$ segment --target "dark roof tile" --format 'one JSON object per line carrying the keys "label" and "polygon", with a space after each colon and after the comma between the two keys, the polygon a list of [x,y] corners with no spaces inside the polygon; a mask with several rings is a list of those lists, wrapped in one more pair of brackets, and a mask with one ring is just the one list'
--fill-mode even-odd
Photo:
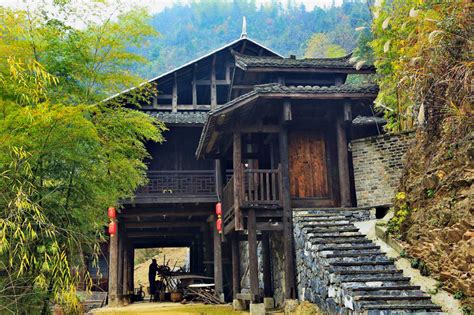
{"label": "dark roof tile", "polygon": [[177,112],[155,111],[145,111],[150,115],[157,118],[161,121],[168,124],[204,124],[206,120],[207,116],[207,112],[189,111]]}

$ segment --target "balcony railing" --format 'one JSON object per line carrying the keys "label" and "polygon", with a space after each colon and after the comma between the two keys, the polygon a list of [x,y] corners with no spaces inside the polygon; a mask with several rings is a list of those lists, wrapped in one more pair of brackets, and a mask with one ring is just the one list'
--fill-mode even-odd
{"label": "balcony railing", "polygon": [[186,195],[207,196],[216,195],[215,176],[214,170],[174,170],[172,171],[148,171],[147,174],[149,181],[146,185],[138,189],[137,194],[138,195],[150,194],[168,196],[181,196]]}
{"label": "balcony railing", "polygon": [[[242,180],[238,188],[240,191],[239,195],[240,199],[237,204],[244,207],[259,206],[282,206],[281,177],[281,170],[280,166],[276,169],[245,169],[241,166],[236,172],[240,172],[239,176]],[[235,187],[236,183],[235,182],[236,174],[235,174],[229,178],[223,190],[222,203],[223,210],[226,217],[232,216],[236,209],[234,209]]]}

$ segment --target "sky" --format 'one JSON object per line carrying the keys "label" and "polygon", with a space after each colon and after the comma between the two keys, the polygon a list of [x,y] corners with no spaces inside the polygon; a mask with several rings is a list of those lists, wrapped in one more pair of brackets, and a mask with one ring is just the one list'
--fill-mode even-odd
{"label": "sky", "polygon": [[[148,9],[150,13],[156,13],[161,11],[165,8],[171,6],[175,2],[185,3],[189,3],[191,0],[129,0],[125,1],[131,6],[137,5],[144,6]],[[36,7],[44,2],[41,0],[0,0],[0,5],[15,8],[24,8],[26,3],[32,7]],[[315,6],[326,7],[332,4],[333,0],[295,0],[296,3],[300,3],[304,4],[307,10],[312,10]],[[272,0],[257,0],[257,3],[262,4],[270,2]],[[335,0],[336,5],[342,4],[342,0]],[[279,0],[285,4],[289,1],[287,0]],[[81,0],[75,0],[75,2],[81,2]]]}

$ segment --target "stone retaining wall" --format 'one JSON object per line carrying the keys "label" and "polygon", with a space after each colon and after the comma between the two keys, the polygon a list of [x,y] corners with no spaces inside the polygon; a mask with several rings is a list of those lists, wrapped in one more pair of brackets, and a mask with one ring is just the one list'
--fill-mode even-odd
{"label": "stone retaining wall", "polygon": [[404,167],[404,161],[406,152],[414,137],[414,131],[401,132],[403,133],[388,134],[355,140],[351,142],[352,156],[353,161],[355,185],[357,200],[357,205],[360,207],[371,206],[390,205]]}

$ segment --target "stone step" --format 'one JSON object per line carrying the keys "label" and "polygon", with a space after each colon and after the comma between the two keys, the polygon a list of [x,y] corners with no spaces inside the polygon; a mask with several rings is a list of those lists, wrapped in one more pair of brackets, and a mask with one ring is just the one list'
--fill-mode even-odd
{"label": "stone step", "polygon": [[386,255],[379,251],[344,251],[344,252],[329,254],[325,255],[326,258],[351,257],[358,257],[377,256],[381,256],[386,257],[384,256]]}
{"label": "stone step", "polygon": [[363,283],[372,282],[405,282],[408,284],[410,280],[410,277],[405,277],[401,275],[396,275],[378,274],[370,275],[364,274],[362,275],[352,275],[340,276],[339,279],[340,282],[365,282]]}
{"label": "stone step", "polygon": [[[347,288],[352,291],[357,295],[357,294],[361,294],[364,292],[369,292],[384,291],[388,290],[405,291],[420,290],[421,288],[420,286],[412,285],[397,285],[393,286],[377,286],[366,287],[368,286],[353,287]],[[374,293],[369,293],[372,294]]]}
{"label": "stone step", "polygon": [[[431,311],[441,311],[441,307],[438,306],[434,304],[418,305],[413,305],[407,304],[403,303],[405,304],[368,304],[363,306],[364,311],[365,310],[379,310],[402,311],[416,311],[420,310]],[[376,313],[372,313],[370,314],[374,314]]]}
{"label": "stone step", "polygon": [[370,271],[370,273],[366,270],[349,270],[337,271],[334,273],[341,275],[363,275],[384,274],[392,274],[390,275],[399,274],[399,275],[403,274],[403,272],[399,270],[395,269],[389,270],[386,269],[382,270],[374,270]]}
{"label": "stone step", "polygon": [[329,267],[329,272],[335,273],[344,271],[349,270],[353,270],[364,271],[368,273],[372,271],[379,270],[390,270],[395,271],[397,270],[396,266],[392,263],[391,265],[382,264],[368,265],[355,265],[343,266]]}
{"label": "stone step", "polygon": [[346,222],[329,222],[331,223],[325,222],[320,222],[322,223],[316,222],[309,222],[304,224],[303,223],[303,227],[307,228],[311,227],[315,227],[319,228],[324,227],[348,227],[352,228],[354,227],[350,224]]}
{"label": "stone step", "polygon": [[374,266],[383,265],[387,266],[394,265],[394,262],[390,260],[379,261],[375,261],[371,260],[369,261],[365,261],[345,262],[346,261],[338,262],[334,262],[329,265],[336,267],[339,266],[349,267],[356,266]]}
{"label": "stone step", "polygon": [[350,242],[362,242],[362,241],[366,242],[370,242],[365,236],[359,232],[358,233],[354,233],[350,232],[350,233],[345,235],[337,234],[329,234],[329,233],[325,235],[309,235],[308,239],[309,238],[311,242],[317,243],[321,242],[328,243],[341,243],[345,241]]}
{"label": "stone step", "polygon": [[328,246],[322,245],[318,247],[317,251],[332,251],[351,250],[371,250],[380,249],[380,246],[376,245],[372,245],[366,244],[368,245],[352,245],[348,246],[342,245],[338,246],[330,245]]}
{"label": "stone step", "polygon": [[301,223],[302,222],[324,222],[328,221],[330,222],[345,221],[349,222],[349,220],[344,216],[319,216],[315,217],[306,217],[299,219]]}
{"label": "stone step", "polygon": [[408,295],[404,296],[386,295],[361,295],[363,296],[358,296],[354,297],[355,302],[356,301],[427,301],[431,302],[431,297],[426,295]]}
{"label": "stone step", "polygon": [[306,228],[307,233],[320,234],[328,233],[332,233],[336,234],[344,232],[359,232],[359,229],[355,227],[346,226],[340,227],[332,227],[324,228],[313,226],[310,228]]}

